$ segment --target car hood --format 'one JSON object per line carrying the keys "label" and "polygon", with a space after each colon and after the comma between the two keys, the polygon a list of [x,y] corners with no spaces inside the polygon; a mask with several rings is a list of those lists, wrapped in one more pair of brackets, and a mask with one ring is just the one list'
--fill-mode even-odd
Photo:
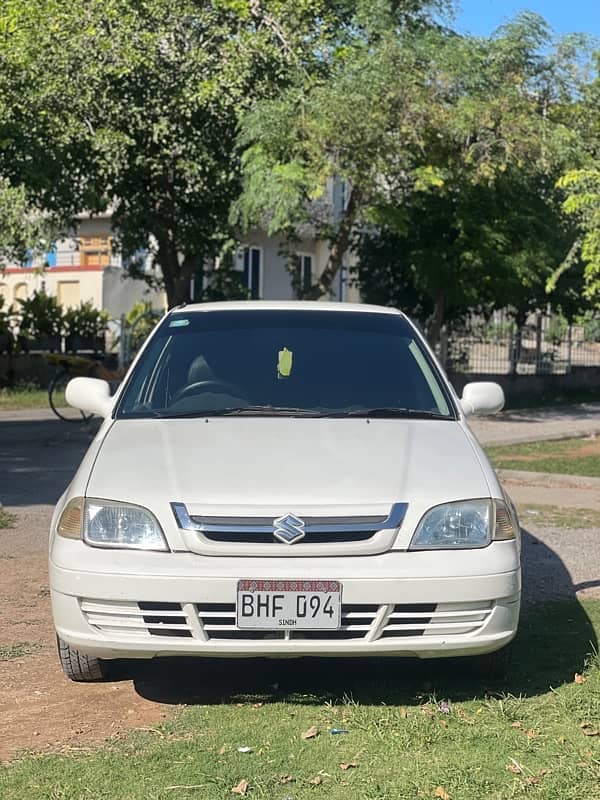
{"label": "car hood", "polygon": [[362,419],[206,418],[170,420],[116,420],[108,430],[91,473],[86,492],[88,496],[126,501],[150,507],[160,516],[170,502],[185,502],[193,513],[224,515],[298,512],[336,514],[387,512],[393,502],[408,502],[416,510],[453,500],[491,496],[480,460],[467,432],[458,421]]}

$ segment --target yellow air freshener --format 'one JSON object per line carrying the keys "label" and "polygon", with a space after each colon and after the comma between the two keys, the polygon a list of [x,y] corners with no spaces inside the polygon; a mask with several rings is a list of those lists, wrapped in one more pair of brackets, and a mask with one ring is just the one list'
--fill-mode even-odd
{"label": "yellow air freshener", "polygon": [[293,353],[285,347],[278,352],[278,362],[277,369],[279,378],[290,376],[292,370],[293,360]]}

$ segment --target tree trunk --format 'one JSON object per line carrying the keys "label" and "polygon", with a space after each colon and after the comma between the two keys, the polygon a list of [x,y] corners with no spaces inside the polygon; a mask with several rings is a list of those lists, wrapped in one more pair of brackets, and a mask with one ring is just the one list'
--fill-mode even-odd
{"label": "tree trunk", "polygon": [[431,347],[435,350],[440,340],[441,329],[445,321],[446,307],[446,295],[442,292],[438,292],[435,297],[433,311],[428,321],[427,330],[427,338]]}
{"label": "tree trunk", "polygon": [[318,299],[326,295],[331,295],[333,282],[343,265],[343,259],[350,246],[351,237],[358,212],[360,201],[360,194],[354,187],[350,193],[346,209],[333,239],[328,260],[326,265],[316,284],[312,286],[310,291],[305,293],[306,299]]}
{"label": "tree trunk", "polygon": [[159,240],[158,247],[157,260],[162,272],[168,308],[190,302],[191,280],[195,275],[202,260],[201,256],[186,256],[181,262],[173,239]]}
{"label": "tree trunk", "polygon": [[515,320],[516,326],[516,330],[513,335],[511,354],[510,374],[515,376],[517,373],[518,364],[521,358],[522,344],[523,328],[526,320],[527,312],[522,310],[519,310],[516,315]]}

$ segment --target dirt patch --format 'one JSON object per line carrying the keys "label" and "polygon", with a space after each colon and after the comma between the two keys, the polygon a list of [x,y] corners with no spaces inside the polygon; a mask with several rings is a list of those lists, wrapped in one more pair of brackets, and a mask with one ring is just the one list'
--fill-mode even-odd
{"label": "dirt patch", "polygon": [[600,437],[596,437],[593,439],[586,439],[578,446],[568,450],[561,454],[568,458],[572,458],[574,459],[582,457],[596,456],[600,458]]}
{"label": "dirt patch", "polygon": [[27,531],[19,532],[24,518],[20,513],[17,528],[10,531],[2,531],[0,565],[0,643],[5,660],[0,660],[0,761],[6,761],[25,751],[74,751],[110,736],[118,735],[129,729],[152,726],[169,713],[168,708],[140,697],[129,680],[102,684],[74,684],[63,675],[57,656],[50,608],[46,557],[43,553],[11,555],[8,546],[12,538],[14,543],[13,552],[22,548]]}

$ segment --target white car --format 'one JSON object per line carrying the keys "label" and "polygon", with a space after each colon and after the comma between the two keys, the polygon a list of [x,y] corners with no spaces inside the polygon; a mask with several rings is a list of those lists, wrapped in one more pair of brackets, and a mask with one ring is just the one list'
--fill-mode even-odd
{"label": "white car", "polygon": [[51,599],[62,667],[74,681],[104,678],[112,659],[166,656],[415,656],[423,658],[488,654],[503,648],[516,636],[520,604],[520,531],[515,511],[466,421],[468,414],[499,411],[505,401],[500,387],[491,383],[468,383],[460,401],[420,333],[404,314],[390,308],[325,302],[240,302],[182,306],[165,315],[141,351],[114,398],[103,381],[79,377],[68,383],[67,400],[75,407],[104,416],[104,422],[54,513],[50,535]]}

